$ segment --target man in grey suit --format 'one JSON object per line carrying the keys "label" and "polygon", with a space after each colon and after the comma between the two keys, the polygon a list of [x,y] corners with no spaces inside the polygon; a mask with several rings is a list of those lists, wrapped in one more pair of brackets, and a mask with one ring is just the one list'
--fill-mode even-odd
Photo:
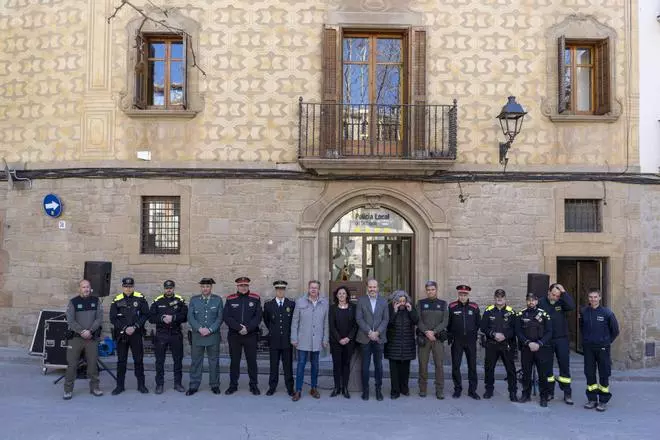
{"label": "man in grey suit", "polygon": [[359,328],[356,339],[358,343],[362,344],[362,385],[363,389],[362,400],[369,400],[369,374],[371,358],[373,355],[375,372],[375,387],[377,400],[382,401],[383,397],[381,390],[383,370],[382,363],[387,326],[389,322],[389,311],[386,299],[378,294],[378,282],[374,279],[369,279],[367,283],[367,295],[360,297],[357,304],[356,319]]}
{"label": "man in grey suit", "polygon": [[213,394],[220,394],[219,365],[220,326],[222,322],[223,302],[221,297],[211,293],[212,286],[216,282],[211,278],[201,278],[200,285],[201,294],[192,297],[188,311],[188,321],[192,329],[191,359],[190,378],[189,388],[185,395],[189,396],[195,394],[201,383],[204,354],[206,350],[209,366],[209,383]]}

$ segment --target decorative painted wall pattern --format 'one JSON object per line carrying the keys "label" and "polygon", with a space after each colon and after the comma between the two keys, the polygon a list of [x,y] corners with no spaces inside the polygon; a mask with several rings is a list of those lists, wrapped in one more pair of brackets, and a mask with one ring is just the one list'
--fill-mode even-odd
{"label": "decorative painted wall pattern", "polygon": [[[632,84],[631,96],[626,96],[626,80],[637,75],[635,64],[628,73],[626,54],[632,42],[624,40],[630,27],[635,34],[636,25],[624,0],[609,0],[595,4],[585,1],[522,0],[518,2],[463,0],[441,1],[363,0],[359,2],[334,0],[192,1],[167,1],[167,8],[181,7],[180,13],[200,24],[197,59],[209,75],[199,80],[199,92],[204,95],[204,109],[192,119],[131,118],[118,108],[131,77],[127,73],[128,50],[133,50],[125,28],[136,14],[125,8],[111,22],[107,39],[97,16],[90,35],[90,12],[95,1],[5,1],[0,12],[0,151],[10,162],[69,162],[93,160],[136,161],[136,150],[151,150],[154,162],[199,162],[221,166],[224,161],[265,162],[296,162],[298,128],[297,99],[319,102],[321,77],[321,31],[330,11],[369,12],[379,16],[407,11],[422,14],[428,37],[428,102],[448,105],[455,97],[459,102],[458,164],[493,164],[497,162],[497,143],[502,137],[495,117],[509,94],[515,94],[530,114],[509,155],[511,164],[548,165],[622,165],[625,161],[626,130],[636,125],[636,83]],[[555,99],[547,94],[553,72],[548,72],[548,55],[557,49],[549,46],[544,32],[573,13],[590,15],[616,32],[615,53],[616,101],[632,105],[615,123],[554,123],[542,114],[543,101]],[[630,158],[637,158],[636,137],[629,138]],[[109,96],[85,93],[109,88]],[[108,79],[98,76],[107,64]],[[110,55],[111,60],[98,59]]]}

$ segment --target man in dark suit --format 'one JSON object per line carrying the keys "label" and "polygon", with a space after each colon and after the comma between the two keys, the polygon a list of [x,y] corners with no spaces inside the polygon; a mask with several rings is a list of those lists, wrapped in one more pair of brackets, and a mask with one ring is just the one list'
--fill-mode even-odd
{"label": "man in dark suit", "polygon": [[362,385],[363,389],[362,400],[369,400],[369,373],[371,358],[374,358],[376,399],[382,402],[383,398],[381,390],[383,373],[382,362],[386,337],[386,331],[389,321],[389,313],[387,301],[378,293],[378,281],[370,278],[367,283],[367,295],[360,297],[357,304],[356,319],[359,328],[356,339],[358,343],[362,344]]}
{"label": "man in dark suit", "polygon": [[269,388],[266,395],[270,396],[274,394],[278,385],[279,373],[279,364],[281,359],[284,375],[285,383],[289,396],[292,396],[294,392],[294,382],[292,370],[292,346],[290,342],[291,326],[291,321],[295,306],[295,302],[285,297],[286,289],[288,284],[286,281],[278,280],[273,283],[275,290],[276,297],[266,302],[263,309],[263,317],[264,323],[269,331],[269,343],[270,365]]}

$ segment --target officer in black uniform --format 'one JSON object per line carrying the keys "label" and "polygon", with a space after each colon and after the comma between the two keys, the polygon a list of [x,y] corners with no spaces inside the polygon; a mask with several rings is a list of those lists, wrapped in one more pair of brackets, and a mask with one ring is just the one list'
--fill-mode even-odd
{"label": "officer in black uniform", "polygon": [[228,327],[228,340],[231,360],[230,365],[230,385],[224,394],[229,395],[237,391],[240,372],[240,366],[241,352],[244,351],[248,369],[250,392],[255,395],[259,395],[260,391],[258,387],[258,371],[256,357],[257,344],[260,331],[259,327],[262,320],[262,313],[261,300],[259,294],[250,291],[249,284],[251,280],[247,277],[240,277],[235,280],[237,287],[237,292],[227,297],[224,308],[223,319]]}
{"label": "officer in black uniform", "polygon": [[171,350],[173,360],[174,380],[174,389],[179,392],[185,392],[182,382],[183,336],[180,325],[187,321],[188,308],[183,298],[174,292],[175,282],[171,280],[166,280],[163,285],[164,293],[156,298],[150,308],[150,322],[156,325],[155,344],[154,348],[156,360],[156,394],[162,394],[164,389],[164,365],[167,348]]}
{"label": "officer in black uniform", "polygon": [[506,369],[509,395],[511,402],[517,402],[517,387],[515,363],[515,346],[516,342],[515,329],[516,313],[510,306],[506,305],[506,293],[502,288],[494,291],[494,303],[486,308],[481,319],[481,330],[485,337],[485,359],[484,363],[485,375],[485,389],[484,398],[489,399],[493,396],[494,384],[494,373],[497,361],[500,357]]}
{"label": "officer in black uniform", "polygon": [[537,307],[538,299],[535,293],[528,293],[526,297],[528,307],[520,313],[516,322],[516,334],[522,347],[521,354],[521,360],[523,372],[523,388],[520,403],[529,402],[531,393],[531,381],[532,369],[535,364],[539,382],[540,404],[543,407],[547,407],[547,403],[550,392],[548,387],[547,376],[552,363],[552,352],[550,344],[552,336],[552,326],[549,315],[544,311]]}
{"label": "officer in black uniform", "polygon": [[285,297],[286,290],[288,283],[282,280],[278,280],[273,283],[275,289],[276,297],[264,303],[263,312],[263,319],[265,324],[269,331],[269,343],[270,367],[269,388],[266,395],[270,396],[274,394],[278,385],[279,373],[279,364],[281,359],[284,375],[285,385],[289,396],[293,396],[294,390],[294,383],[292,365],[292,346],[290,342],[291,326],[291,321],[295,306],[295,302]]}
{"label": "officer in black uniform", "polygon": [[144,394],[149,392],[145,385],[145,379],[143,361],[144,350],[143,345],[144,326],[149,317],[149,306],[145,298],[140,292],[134,291],[134,280],[131,276],[122,279],[123,293],[117,295],[111,304],[109,318],[114,328],[113,333],[117,349],[117,384],[111,395],[117,395],[125,391],[125,380],[128,352],[130,347],[134,362],[134,371],[138,384],[138,391]]}
{"label": "officer in black uniform", "polygon": [[468,368],[468,379],[469,383],[468,396],[480,401],[480,397],[476,392],[477,385],[476,358],[476,346],[477,336],[480,324],[480,310],[476,303],[469,301],[470,286],[460,285],[455,288],[458,292],[458,299],[448,305],[448,323],[447,330],[451,342],[452,374],[454,389],[453,398],[459,398],[462,392],[461,375],[460,369],[463,355],[465,352]]}

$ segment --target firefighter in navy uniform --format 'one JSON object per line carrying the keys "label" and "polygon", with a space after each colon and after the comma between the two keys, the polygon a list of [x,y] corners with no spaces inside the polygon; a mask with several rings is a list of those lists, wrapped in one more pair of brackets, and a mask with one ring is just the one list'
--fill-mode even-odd
{"label": "firefighter in navy uniform", "polygon": [[581,332],[584,355],[584,369],[587,385],[586,395],[589,401],[583,406],[587,409],[595,408],[601,412],[607,410],[607,404],[612,396],[609,389],[609,377],[611,373],[611,360],[610,347],[619,334],[619,328],[617,320],[613,312],[608,308],[601,306],[601,293],[597,290],[593,290],[588,293],[589,306],[581,307],[579,323]]}
{"label": "firefighter in navy uniform", "polygon": [[506,293],[502,288],[494,291],[494,303],[486,308],[481,319],[481,330],[486,339],[485,346],[485,359],[484,363],[485,375],[485,389],[484,398],[489,399],[493,396],[494,384],[494,372],[498,358],[502,359],[507,375],[509,397],[512,402],[517,402],[517,387],[515,363],[515,346],[516,342],[515,331],[516,312],[510,306],[506,305]]}
{"label": "firefighter in navy uniform", "polygon": [[476,358],[476,345],[478,332],[480,325],[480,311],[477,304],[469,300],[470,287],[466,285],[460,285],[455,288],[458,292],[458,299],[448,305],[448,322],[447,331],[451,342],[452,374],[454,389],[453,398],[459,398],[462,392],[461,375],[460,368],[464,352],[467,360],[469,388],[468,395],[476,400],[480,400],[480,396],[476,393],[477,385]]}
{"label": "firefighter in navy uniform", "polygon": [[143,344],[144,326],[149,317],[149,306],[145,298],[140,292],[134,291],[134,279],[130,277],[122,278],[123,293],[119,294],[114,298],[110,308],[109,318],[113,327],[113,335],[116,342],[117,352],[117,384],[111,395],[117,395],[125,391],[125,379],[129,347],[132,353],[134,364],[134,371],[138,384],[138,391],[144,394],[149,392],[145,385],[143,358],[144,353]]}
{"label": "firefighter in navy uniform", "polygon": [[156,298],[150,308],[150,322],[156,325],[156,329],[154,349],[156,360],[156,394],[162,394],[164,389],[164,365],[167,348],[171,350],[173,361],[174,389],[179,392],[185,392],[182,382],[183,336],[180,325],[187,321],[188,308],[183,298],[174,292],[175,284],[173,280],[166,280],[163,285],[164,293]]}
{"label": "firefighter in navy uniform", "polygon": [[[547,312],[551,319],[553,334],[551,342],[553,354],[556,356],[559,370],[559,375],[556,379],[559,384],[560,389],[564,392],[564,402],[569,405],[573,405],[571,385],[570,364],[570,348],[568,336],[568,322],[566,318],[566,313],[575,310],[575,303],[572,297],[564,288],[561,284],[555,283],[550,286],[547,296],[539,299],[538,307]],[[548,386],[550,394],[550,401],[554,397],[555,381],[551,360],[548,378]]]}
{"label": "firefighter in navy uniform", "polygon": [[291,322],[295,305],[294,301],[285,297],[286,289],[288,284],[286,281],[278,280],[273,283],[276,293],[276,297],[264,303],[263,312],[263,317],[264,323],[269,331],[270,376],[269,379],[269,387],[266,394],[270,396],[274,394],[278,385],[279,373],[279,364],[281,360],[284,376],[285,385],[289,396],[293,396],[294,392],[294,383],[292,365],[292,359],[293,347],[290,342],[291,328]]}
{"label": "firefighter in navy uniform", "polygon": [[224,394],[229,395],[237,391],[240,372],[240,366],[241,352],[244,351],[248,369],[250,392],[255,395],[259,395],[256,354],[258,338],[260,333],[260,324],[262,320],[262,313],[261,300],[259,294],[250,291],[249,287],[250,279],[246,277],[240,277],[235,280],[237,287],[237,293],[227,296],[224,308],[223,319],[228,327],[228,339],[231,362],[230,363],[230,385]]}
{"label": "firefighter in navy uniform", "polygon": [[537,307],[538,299],[534,293],[528,293],[526,297],[527,303],[527,308],[520,312],[516,324],[516,333],[521,346],[521,360],[523,372],[523,388],[520,402],[524,403],[530,400],[532,381],[532,368],[536,365],[539,383],[540,403],[541,407],[547,407],[549,392],[547,378],[552,362],[552,354],[550,342],[552,337],[552,326],[549,315],[544,311]]}

